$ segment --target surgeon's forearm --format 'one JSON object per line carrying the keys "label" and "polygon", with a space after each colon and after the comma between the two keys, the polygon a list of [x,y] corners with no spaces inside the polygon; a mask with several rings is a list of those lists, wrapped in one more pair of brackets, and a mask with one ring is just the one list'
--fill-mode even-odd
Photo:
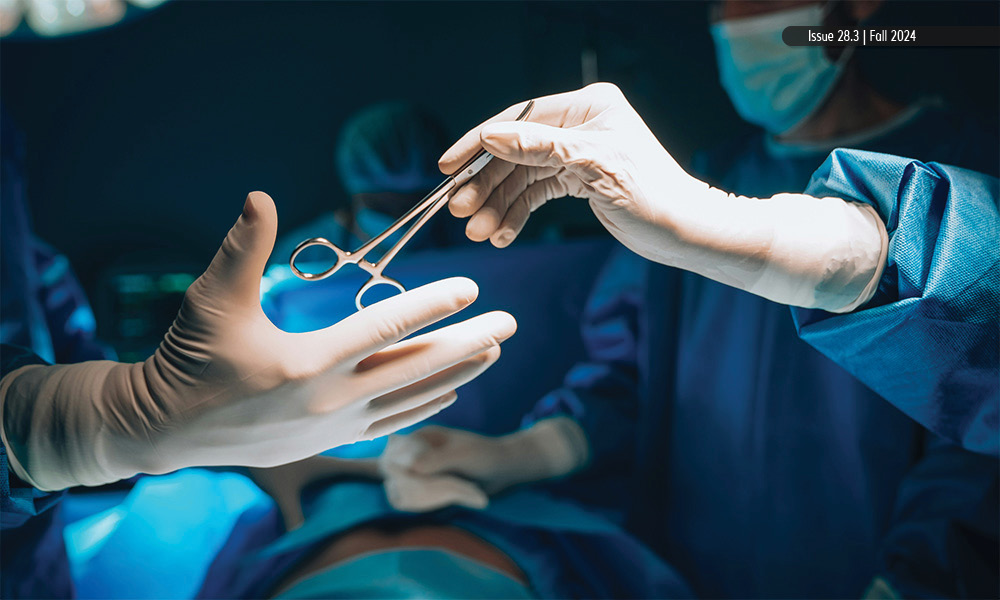
{"label": "surgeon's forearm", "polygon": [[563,477],[581,469],[589,459],[589,446],[584,432],[575,421],[567,417],[555,417],[540,421],[528,428],[499,438],[498,442],[503,450],[500,454],[503,458],[495,468],[490,483],[491,488],[502,489],[516,485]]}
{"label": "surgeon's forearm", "polygon": [[[109,446],[121,442],[120,437],[111,434],[105,417],[99,408],[109,395],[120,395],[114,390],[129,383],[131,365],[107,361],[93,361],[74,365],[27,366],[10,373],[0,381],[0,435],[6,447],[12,470],[24,481],[44,491],[52,491],[80,485],[91,486],[112,482],[134,474],[139,471],[109,459],[113,456],[140,456],[135,448],[121,449],[111,452]],[[128,406],[127,402],[109,401],[104,406]]]}
{"label": "surgeon's forearm", "polygon": [[681,246],[702,255],[693,260],[689,257],[682,262],[695,266],[692,270],[706,277],[784,304],[840,312],[848,312],[867,302],[873,295],[885,264],[888,238],[883,222],[871,206],[832,198],[816,198],[802,194],[780,194],[764,199],[735,196],[702,184],[704,188],[697,194],[703,199],[696,208],[686,213],[684,226],[677,228],[683,238]]}

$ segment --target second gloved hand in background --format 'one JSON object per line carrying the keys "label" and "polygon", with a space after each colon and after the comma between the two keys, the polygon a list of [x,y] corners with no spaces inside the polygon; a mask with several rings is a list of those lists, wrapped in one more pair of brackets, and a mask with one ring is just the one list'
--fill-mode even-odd
{"label": "second gloved hand in background", "polygon": [[484,509],[492,495],[514,486],[568,475],[585,466],[588,455],[588,443],[578,424],[567,417],[557,417],[538,422],[529,428],[505,436],[493,437],[459,429],[430,425],[409,434],[390,436],[388,444],[379,461],[387,497],[391,505],[398,510],[413,512],[425,512],[453,505]]}

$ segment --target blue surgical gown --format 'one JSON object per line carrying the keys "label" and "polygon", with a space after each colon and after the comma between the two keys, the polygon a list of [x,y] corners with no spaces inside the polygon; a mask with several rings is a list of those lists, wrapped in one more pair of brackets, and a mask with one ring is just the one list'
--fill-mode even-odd
{"label": "blue surgical gown", "polygon": [[803,338],[927,428],[969,449],[996,457],[1000,443],[998,428],[998,361],[998,324],[1000,320],[1000,221],[997,178],[954,167],[871,153],[835,151],[814,176],[806,191],[816,196],[833,195],[874,205],[886,223],[890,239],[887,265],[876,294],[864,309],[848,315],[833,315],[823,311],[795,309],[796,322]]}
{"label": "blue surgical gown", "polygon": [[[811,191],[836,193],[876,205],[883,217],[901,215],[887,227],[895,236],[889,263],[907,266],[887,269],[875,314],[867,306],[847,316],[795,310],[803,340],[787,307],[691,274],[649,263],[623,250],[610,260],[592,294],[583,328],[589,359],[568,372],[564,387],[542,398],[527,421],[565,413],[579,420],[593,449],[590,467],[568,483],[594,502],[605,502],[627,513],[634,531],[679,569],[700,597],[859,597],[874,576],[882,576],[904,596],[997,596],[997,462],[994,457],[970,452],[921,428],[899,408],[956,441],[974,440],[983,449],[983,427],[990,428],[980,368],[996,370],[995,337],[991,359],[985,327],[953,343],[936,331],[918,331],[934,318],[935,297],[948,298],[951,310],[939,333],[961,331],[962,324],[987,322],[997,287],[987,274],[997,248],[976,256],[977,241],[961,252],[966,235],[981,235],[974,223],[995,217],[996,190],[967,209],[978,214],[948,228],[934,223],[940,214],[892,209],[884,191],[903,187],[900,159],[839,150],[824,163],[832,148],[785,146],[755,135],[698,160],[699,174],[725,190],[752,196],[804,191],[817,171]],[[996,171],[998,143],[971,121],[931,107],[915,107],[879,131],[850,141],[869,150]],[[902,169],[917,178],[934,206],[990,189],[989,178],[911,160]],[[949,421],[947,412],[967,409],[963,395],[952,396],[951,409],[939,400],[923,403],[912,399],[950,377],[956,375],[954,390],[969,390],[976,418]],[[847,191],[830,172],[839,164],[854,165],[852,181],[868,185]],[[973,265],[944,264],[927,255],[942,246]],[[909,345],[894,351],[880,348],[877,336],[856,334],[858,329],[892,333],[887,343]],[[622,486],[593,485],[590,478],[619,473]],[[894,278],[905,274],[908,291],[893,298]],[[977,364],[964,374],[955,363],[967,359]],[[923,291],[928,308],[911,308]],[[944,278],[963,282],[967,290],[951,288]],[[937,360],[937,354],[953,351],[958,359]],[[900,381],[922,374],[910,387]]]}
{"label": "blue surgical gown", "polygon": [[27,206],[27,192],[24,171],[24,139],[5,113],[0,110],[2,117],[2,138],[0,186],[0,287],[2,291],[0,309],[0,342],[29,348],[40,357],[50,362],[67,363],[112,358],[112,352],[96,340],[96,321],[87,299],[66,258],[33,234]]}
{"label": "blue surgical gown", "polygon": [[[33,235],[26,205],[24,138],[0,107],[0,147],[0,296],[0,343],[0,376],[28,364],[50,362],[66,363],[111,358],[111,352],[96,340],[96,325],[92,311],[66,259]],[[0,597],[66,597],[72,593],[57,504],[62,495],[41,492],[22,482],[9,471],[6,449],[0,444],[0,512],[3,542],[0,547]]]}
{"label": "blue surgical gown", "polygon": [[[67,555],[62,536],[62,522],[58,504],[66,492],[43,492],[20,480],[10,469],[5,446],[0,442],[0,529],[3,542],[0,546],[0,598],[72,598],[73,591]],[[34,364],[46,364],[43,360],[28,349],[3,343],[0,347],[0,378],[21,367]]]}

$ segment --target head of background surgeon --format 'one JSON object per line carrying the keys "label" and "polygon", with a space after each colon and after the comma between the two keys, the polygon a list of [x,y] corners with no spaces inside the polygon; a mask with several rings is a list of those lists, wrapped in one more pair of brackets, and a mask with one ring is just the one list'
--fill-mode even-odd
{"label": "head of background surgeon", "polygon": [[790,0],[763,1],[726,0],[712,4],[710,29],[715,45],[720,81],[738,113],[746,120],[785,140],[804,141],[828,138],[864,129],[885,121],[904,108],[882,95],[862,77],[854,59],[853,47],[787,46],[782,40],[783,28],[794,25],[855,27],[873,15],[882,4],[881,0],[838,1]]}
{"label": "head of background surgeon", "polygon": [[414,104],[400,101],[375,104],[363,109],[349,118],[338,138],[335,154],[336,171],[351,200],[345,217],[362,240],[379,234],[442,180],[436,166],[437,159],[447,146],[449,140],[443,125],[432,115]]}

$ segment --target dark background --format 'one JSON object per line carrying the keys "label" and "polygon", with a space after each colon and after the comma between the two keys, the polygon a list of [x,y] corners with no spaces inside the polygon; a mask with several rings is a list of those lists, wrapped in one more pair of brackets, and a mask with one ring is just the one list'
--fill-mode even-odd
{"label": "dark background", "polygon": [[[112,28],[56,40],[6,40],[0,43],[0,97],[28,139],[28,193],[37,232],[67,254],[89,293],[97,293],[102,274],[116,265],[160,262],[204,266],[239,213],[247,191],[267,190],[278,204],[282,232],[344,198],[331,168],[334,137],[346,116],[366,104],[385,99],[413,99],[437,111],[454,136],[520,99],[577,88],[582,84],[581,52],[596,51],[600,78],[618,83],[667,148],[684,164],[693,151],[748,129],[736,116],[718,83],[705,2],[581,3],[478,2],[474,3],[211,2],[178,0]],[[996,125],[1000,66],[997,49],[879,49],[857,51],[868,74],[891,94],[902,99],[934,93]],[[997,24],[999,3],[991,2],[890,2],[872,22],[894,25]],[[576,232],[590,229],[589,214],[566,201],[546,209],[540,219],[576,221]]]}

